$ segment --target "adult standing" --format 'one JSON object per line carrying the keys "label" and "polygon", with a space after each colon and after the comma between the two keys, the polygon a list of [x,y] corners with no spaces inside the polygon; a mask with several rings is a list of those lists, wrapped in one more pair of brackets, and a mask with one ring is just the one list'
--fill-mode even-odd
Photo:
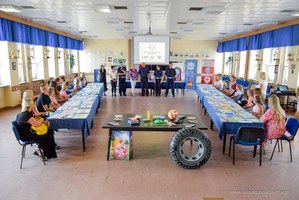
{"label": "adult standing", "polygon": [[160,66],[157,66],[155,72],[154,71],[155,81],[155,90],[156,96],[160,96],[161,94],[161,89],[162,77],[163,73],[161,69],[160,70]]}
{"label": "adult standing", "polygon": [[120,62],[120,65],[117,71],[117,72],[119,79],[119,95],[121,96],[123,96],[121,95],[126,96],[126,72],[127,74],[126,69],[123,65],[123,62]]}
{"label": "adult standing", "polygon": [[136,82],[138,78],[138,71],[135,69],[134,64],[133,64],[130,69],[129,72],[130,81],[131,85],[131,90],[132,96],[135,96],[135,90]]}
{"label": "adult standing", "polygon": [[115,68],[115,66],[111,66],[111,70],[110,74],[111,82],[110,80],[111,84],[112,96],[116,96],[116,92],[117,78],[117,72]]}
{"label": "adult standing", "polygon": [[266,79],[266,74],[265,72],[261,72],[260,75],[260,79],[261,79],[257,86],[256,87],[256,88],[260,88],[262,91],[264,101],[266,98],[268,83],[268,81]]}
{"label": "adult standing", "polygon": [[106,91],[109,89],[107,89],[106,74],[106,70],[104,65],[102,63],[101,68],[99,72],[99,77],[100,75],[99,80],[101,83],[104,83],[104,96],[106,96]]}
{"label": "adult standing", "polygon": [[166,83],[166,89],[165,96],[169,95],[168,94],[169,87],[170,88],[171,88],[172,93],[173,97],[175,96],[174,91],[174,82],[176,73],[174,68],[173,70],[173,64],[171,63],[169,63],[169,67],[166,71],[167,82]]}
{"label": "adult standing", "polygon": [[143,97],[146,93],[147,96],[149,96],[148,85],[149,70],[146,68],[146,64],[143,62],[142,61],[141,67],[138,72],[139,76],[140,74],[141,82],[142,95]]}

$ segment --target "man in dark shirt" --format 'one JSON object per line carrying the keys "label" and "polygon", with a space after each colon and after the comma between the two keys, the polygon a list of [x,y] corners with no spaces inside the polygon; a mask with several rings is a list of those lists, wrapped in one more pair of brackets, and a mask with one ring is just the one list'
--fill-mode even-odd
{"label": "man in dark shirt", "polygon": [[51,108],[51,100],[47,93],[48,93],[48,88],[47,84],[41,84],[40,87],[41,93],[38,98],[36,103],[37,107],[37,110],[40,112],[45,112],[49,111],[50,112],[54,112],[55,110]]}
{"label": "man in dark shirt", "polygon": [[122,95],[126,96],[126,69],[123,65],[123,62],[120,62],[120,66],[117,71],[117,74],[119,78],[119,95],[122,96]]}
{"label": "man in dark shirt", "polygon": [[175,96],[174,91],[174,82],[176,73],[174,68],[173,70],[173,64],[171,63],[169,63],[169,67],[166,71],[167,82],[166,83],[166,89],[165,96],[169,95],[168,94],[168,89],[171,88],[172,93],[173,97]]}
{"label": "man in dark shirt", "polygon": [[141,79],[142,97],[143,96],[146,94],[148,96],[149,96],[148,85],[148,81],[149,71],[146,67],[145,63],[143,62],[141,65],[141,67],[138,72],[139,75]]}

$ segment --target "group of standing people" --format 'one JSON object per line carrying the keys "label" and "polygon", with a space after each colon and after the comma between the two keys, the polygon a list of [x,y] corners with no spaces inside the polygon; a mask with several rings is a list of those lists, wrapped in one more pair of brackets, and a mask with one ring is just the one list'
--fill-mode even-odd
{"label": "group of standing people", "polygon": [[[132,96],[135,96],[135,89],[137,80],[140,79],[142,96],[149,96],[149,84],[150,72],[145,63],[141,63],[140,69],[138,71],[133,64],[127,73],[126,68],[121,61],[119,67],[116,71],[115,66],[111,66],[110,77],[111,88],[112,96],[116,96],[116,92],[117,80],[119,81],[119,96],[126,96],[126,80],[128,75],[130,80],[131,86],[131,92]],[[175,96],[174,89],[174,84],[176,72],[174,68],[172,63],[169,63],[169,67],[166,71],[165,75],[166,77],[166,89],[165,96],[169,95],[168,94],[168,90],[171,89],[172,94],[173,98]],[[155,91],[156,96],[161,96],[161,87],[163,79],[164,79],[163,72],[158,65],[154,73]],[[101,65],[101,68],[99,72],[99,81],[104,83],[104,87],[105,93],[108,89],[107,87],[106,72],[105,65]],[[103,94],[106,95],[106,93]]]}

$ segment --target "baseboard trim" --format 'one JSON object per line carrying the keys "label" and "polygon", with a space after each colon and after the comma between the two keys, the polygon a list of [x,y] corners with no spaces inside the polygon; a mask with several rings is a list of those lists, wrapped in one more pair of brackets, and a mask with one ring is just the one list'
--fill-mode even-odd
{"label": "baseboard trim", "polygon": [[21,104],[17,104],[19,105],[11,106],[7,106],[0,108],[0,113],[2,111],[11,109],[19,107]]}

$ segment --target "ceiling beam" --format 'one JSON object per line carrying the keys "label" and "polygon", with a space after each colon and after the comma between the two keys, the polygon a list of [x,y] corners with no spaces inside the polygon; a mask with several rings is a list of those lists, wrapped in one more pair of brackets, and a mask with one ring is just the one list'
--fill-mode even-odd
{"label": "ceiling beam", "polygon": [[84,39],[76,36],[74,36],[65,32],[61,31],[58,30],[47,26],[41,25],[41,24],[30,21],[27,19],[22,18],[17,16],[11,15],[5,12],[1,11],[0,12],[0,18],[4,18],[9,20],[17,22],[31,26],[44,30],[52,32],[58,34],[62,35],[75,39],[79,40],[84,41]]}
{"label": "ceiling beam", "polygon": [[274,30],[285,27],[293,25],[299,24],[299,18],[295,19],[279,23],[279,24],[269,26],[259,29],[255,30],[250,32],[244,33],[230,37],[222,39],[223,40],[218,40],[218,42],[224,42],[240,38],[247,37],[253,35],[259,34],[265,32]]}

